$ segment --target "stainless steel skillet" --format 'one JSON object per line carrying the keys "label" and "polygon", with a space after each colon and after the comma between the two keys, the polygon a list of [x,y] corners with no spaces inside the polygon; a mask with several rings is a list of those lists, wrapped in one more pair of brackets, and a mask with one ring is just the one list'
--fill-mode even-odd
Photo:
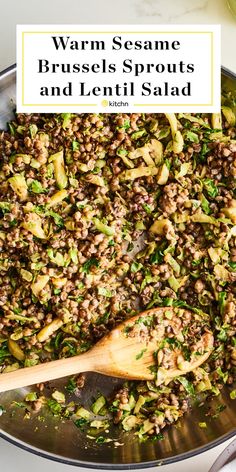
{"label": "stainless steel skillet", "polygon": [[[25,395],[26,389],[8,392],[0,395],[0,404],[8,411],[0,417],[0,436],[12,443],[24,449],[44,457],[68,464],[101,469],[126,469],[156,466],[162,464],[172,463],[203,452],[236,434],[236,400],[230,400],[226,387],[222,393],[222,398],[217,398],[210,404],[214,409],[222,405],[226,407],[220,414],[218,418],[207,421],[208,425],[206,429],[199,428],[199,423],[206,421],[205,414],[207,406],[200,407],[196,405],[181,421],[178,427],[172,427],[164,432],[164,440],[157,442],[148,442],[140,443],[133,435],[119,431],[118,428],[111,429],[110,436],[113,441],[109,443],[97,444],[89,439],[69,421],[61,423],[54,417],[46,416],[45,421],[41,422],[34,418],[23,421],[24,412],[19,408],[10,406],[13,401],[21,401]],[[12,66],[0,74],[0,130],[12,118],[15,106],[16,67]],[[82,392],[81,404],[90,403],[90,399],[99,391],[109,394],[120,381],[95,374],[88,374],[86,381],[86,386]],[[236,91],[236,75],[222,67],[222,89]],[[54,381],[51,385],[55,385]]]}

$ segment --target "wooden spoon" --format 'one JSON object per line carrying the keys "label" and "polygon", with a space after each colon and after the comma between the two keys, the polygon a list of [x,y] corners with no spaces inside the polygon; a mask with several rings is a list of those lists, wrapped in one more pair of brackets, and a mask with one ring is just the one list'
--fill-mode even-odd
{"label": "wooden spoon", "polygon": [[[127,320],[118,326],[103,338],[90,350],[86,353],[69,358],[61,359],[14,371],[0,374],[0,392],[40,383],[88,371],[92,371],[115,377],[138,380],[151,380],[156,379],[157,384],[167,383],[172,379],[194,370],[206,361],[212,351],[214,339],[212,334],[206,327],[202,335],[195,340],[189,339],[192,345],[187,362],[184,356],[183,338],[182,329],[186,332],[195,325],[202,326],[206,323],[203,318],[187,310],[169,307],[155,308],[139,314]],[[186,352],[186,344],[188,340],[184,339]]]}

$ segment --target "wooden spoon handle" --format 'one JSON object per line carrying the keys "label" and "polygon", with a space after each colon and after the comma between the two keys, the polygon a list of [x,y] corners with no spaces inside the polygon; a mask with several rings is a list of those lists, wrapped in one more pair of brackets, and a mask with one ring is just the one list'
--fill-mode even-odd
{"label": "wooden spoon handle", "polygon": [[0,374],[0,392],[2,392],[44,382],[61,378],[65,376],[75,375],[81,372],[92,371],[96,370],[96,353],[91,350],[91,351],[75,357],[57,360],[41,364],[34,366],[16,370],[12,372],[4,373]]}

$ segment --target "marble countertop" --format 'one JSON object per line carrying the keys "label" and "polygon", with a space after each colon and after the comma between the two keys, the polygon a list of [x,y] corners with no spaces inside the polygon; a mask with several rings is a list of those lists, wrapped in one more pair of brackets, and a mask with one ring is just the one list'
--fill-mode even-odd
{"label": "marble countertop", "polygon": [[236,72],[236,55],[231,47],[236,40],[236,20],[229,11],[226,0],[101,0],[66,0],[42,0],[38,3],[34,0],[21,0],[20,2],[16,0],[1,8],[0,25],[2,44],[0,52],[0,71],[15,62],[15,24],[22,24],[69,23],[100,24],[106,23],[115,24],[166,24],[170,23],[177,24],[206,24],[210,23],[222,25],[222,65]]}
{"label": "marble countertop", "polygon": [[[44,24],[48,23],[75,24],[120,24],[208,24],[222,24],[222,64],[236,73],[236,55],[233,47],[236,43],[236,19],[231,15],[225,0],[89,0],[39,0],[23,0],[19,1],[13,0],[13,2],[2,2],[0,20],[1,41],[0,56],[0,71],[15,62],[15,24]],[[77,470],[86,471],[69,466],[55,463],[28,453],[15,447],[0,439],[1,470],[8,472],[15,470],[19,472],[38,472],[43,470],[53,472],[68,472]],[[207,472],[219,454],[230,441],[193,458],[171,465],[158,468],[158,472],[200,472]],[[153,472],[155,469],[144,469]]]}

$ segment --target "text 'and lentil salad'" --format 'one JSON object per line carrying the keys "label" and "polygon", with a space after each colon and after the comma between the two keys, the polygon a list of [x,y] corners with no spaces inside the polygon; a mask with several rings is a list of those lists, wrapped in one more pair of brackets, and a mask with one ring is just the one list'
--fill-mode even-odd
{"label": "text 'and lentil salad'", "polygon": [[[27,415],[41,413],[44,407],[60,418],[72,419],[77,427],[86,429],[88,437],[99,442],[109,441],[109,425],[111,420],[126,431],[133,431],[141,440],[162,438],[161,429],[175,422],[191,407],[192,399],[199,395],[206,397],[219,394],[224,384],[234,384],[236,371],[236,129],[235,103],[230,94],[222,98],[222,114],[70,114],[18,114],[0,135],[0,361],[2,373],[63,357],[73,356],[87,350],[116,325],[140,311],[160,307],[185,308],[197,316],[198,322],[186,328],[181,317],[177,323],[168,323],[168,310],[165,317],[166,338],[156,347],[157,381],[141,382],[127,382],[108,399],[99,393],[89,410],[79,403],[80,392],[87,379],[81,374],[68,380],[64,392],[53,389],[49,398],[45,396],[42,383],[29,393],[21,404]],[[207,361],[193,372],[178,377],[166,385],[160,382],[157,365],[165,366],[172,349],[180,347],[184,353],[183,364],[189,360],[192,346],[206,327],[206,316],[208,327],[214,334],[214,349]],[[78,401],[66,401],[65,391],[77,395]],[[147,327],[143,318],[138,330],[144,334]],[[236,390],[231,389],[230,398],[236,399]],[[201,423],[199,427],[207,427],[207,423]]]}

